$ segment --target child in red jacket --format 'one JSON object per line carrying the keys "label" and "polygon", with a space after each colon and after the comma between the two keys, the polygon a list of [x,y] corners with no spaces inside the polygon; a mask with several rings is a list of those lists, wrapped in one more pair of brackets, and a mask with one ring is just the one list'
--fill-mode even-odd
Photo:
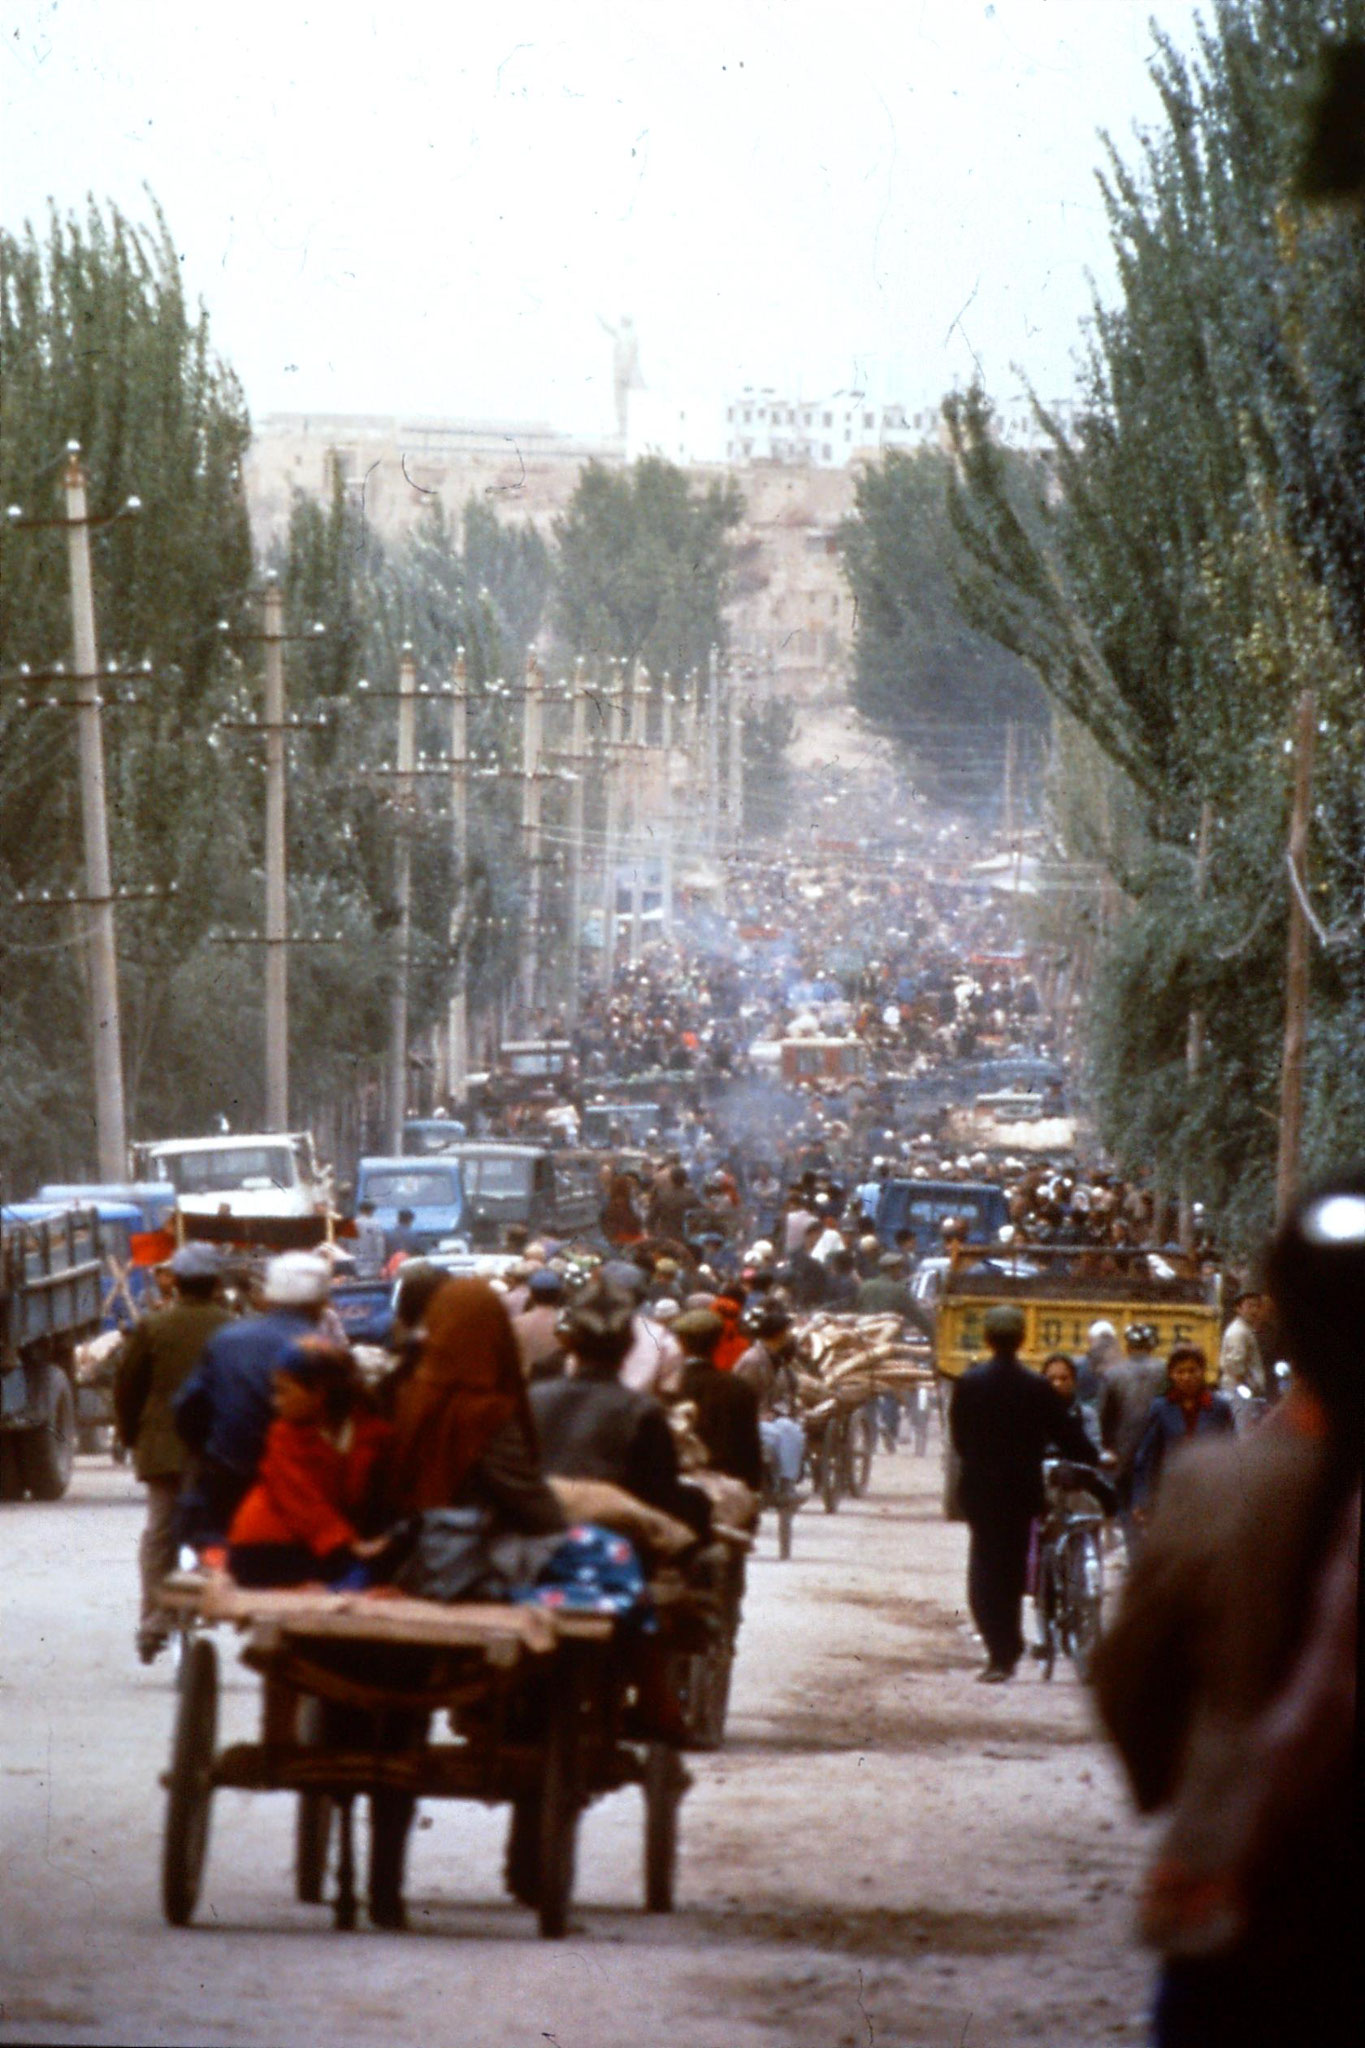
{"label": "child in red jacket", "polygon": [[322,1582],[336,1589],[360,1588],[371,1582],[368,1564],[385,1546],[385,1538],[364,1536],[375,1465],[392,1429],[360,1406],[350,1355],[314,1337],[292,1346],[274,1377],[274,1405],[278,1419],[270,1427],[256,1480],[238,1506],[228,1534],[228,1562],[231,1575],[244,1587],[277,1587]]}

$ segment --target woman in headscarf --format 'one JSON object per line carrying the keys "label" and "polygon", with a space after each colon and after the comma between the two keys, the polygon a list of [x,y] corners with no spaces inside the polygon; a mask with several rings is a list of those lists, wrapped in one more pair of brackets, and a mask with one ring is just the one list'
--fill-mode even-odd
{"label": "woman in headscarf", "polygon": [[[386,1465],[385,1490],[393,1518],[442,1507],[481,1507],[493,1516],[493,1533],[545,1534],[566,1528],[565,1514],[541,1472],[538,1443],[515,1338],[502,1298],[486,1281],[472,1278],[445,1281],[426,1304],[424,1341],[415,1366],[398,1388],[393,1409],[394,1432]],[[407,1923],[402,1894],[407,1841],[416,1802],[410,1795],[382,1789],[371,1800],[370,1916],[375,1925],[399,1929]],[[425,1740],[427,1716],[393,1717],[392,1738],[398,1747],[420,1747]]]}
{"label": "woman in headscarf", "polygon": [[541,1474],[537,1437],[513,1329],[501,1297],[486,1281],[472,1278],[446,1281],[433,1295],[426,1309],[424,1346],[415,1368],[398,1392],[394,1413],[394,1438],[387,1469],[387,1491],[397,1516],[440,1507],[473,1506],[488,1508],[501,1529],[537,1535],[565,1528],[564,1512]]}
{"label": "woman in headscarf", "polygon": [[640,1243],[645,1237],[643,1222],[635,1199],[639,1184],[634,1174],[616,1172],[612,1175],[607,1185],[605,1201],[599,1215],[600,1228],[610,1244],[617,1249]]}

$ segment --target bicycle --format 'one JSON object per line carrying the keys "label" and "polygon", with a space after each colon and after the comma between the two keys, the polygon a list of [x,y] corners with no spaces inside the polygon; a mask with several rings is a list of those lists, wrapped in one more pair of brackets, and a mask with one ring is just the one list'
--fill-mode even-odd
{"label": "bicycle", "polygon": [[1046,1509],[1040,1525],[1033,1596],[1039,1636],[1033,1655],[1042,1663],[1042,1678],[1051,1680],[1059,1654],[1069,1655],[1082,1682],[1088,1682],[1093,1655],[1101,1634],[1104,1593],[1103,1533],[1105,1510],[1095,1497],[1096,1487],[1110,1491],[1089,1468],[1051,1459],[1044,1466]]}

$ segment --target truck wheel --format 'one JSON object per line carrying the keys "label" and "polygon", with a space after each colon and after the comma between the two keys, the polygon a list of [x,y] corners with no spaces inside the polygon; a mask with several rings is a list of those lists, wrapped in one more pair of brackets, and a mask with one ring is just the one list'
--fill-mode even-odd
{"label": "truck wheel", "polygon": [[24,1497],[24,1485],[20,1453],[21,1439],[17,1432],[2,1431],[0,1435],[0,1501],[18,1501]]}
{"label": "truck wheel", "polygon": [[75,1396],[69,1379],[58,1367],[49,1365],[45,1370],[44,1404],[47,1418],[38,1428],[22,1434],[20,1455],[23,1483],[36,1501],[55,1501],[66,1493],[74,1468],[77,1429]]}

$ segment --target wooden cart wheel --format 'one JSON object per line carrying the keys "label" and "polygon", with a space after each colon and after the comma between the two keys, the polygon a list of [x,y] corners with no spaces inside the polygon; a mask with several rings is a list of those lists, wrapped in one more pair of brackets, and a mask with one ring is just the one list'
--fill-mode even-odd
{"label": "wooden cart wheel", "polygon": [[643,1785],[645,1805],[644,1850],[645,1911],[652,1913],[665,1913],[673,1911],[678,1840],[678,1809],[688,1779],[676,1749],[657,1741],[647,1749]]}
{"label": "wooden cart wheel", "polygon": [[716,1750],[722,1746],[727,1713],[733,1653],[729,1643],[717,1641],[707,1651],[694,1655],[690,1692],[689,1726],[692,1740],[703,1750]]}
{"label": "wooden cart wheel", "polygon": [[837,1417],[831,1415],[822,1436],[818,1457],[818,1485],[823,1507],[828,1514],[837,1511],[841,1499],[843,1475],[841,1469],[843,1450],[843,1438]]}
{"label": "wooden cart wheel", "polygon": [[298,1902],[306,1904],[320,1904],[323,1900],[333,1821],[333,1802],[328,1794],[304,1791],[298,1795],[295,1831],[295,1889]]}
{"label": "wooden cart wheel", "polygon": [[[323,1899],[335,1804],[327,1793],[303,1792],[298,1795],[295,1831],[295,1892],[300,1903],[319,1904]],[[300,1703],[298,1713],[298,1739],[302,1744],[315,1746],[323,1740],[323,1702],[313,1697],[306,1697]]]}
{"label": "wooden cart wheel", "polygon": [[577,1829],[581,1804],[581,1725],[580,1694],[576,1660],[566,1653],[555,1676],[559,1683],[551,1704],[547,1728],[540,1809],[540,1847],[537,1910],[540,1935],[558,1939],[566,1933],[573,1886]]}
{"label": "wooden cart wheel", "polygon": [[541,1819],[539,1801],[533,1798],[523,1798],[513,1802],[504,1859],[504,1883],[509,1894],[527,1907],[534,1908],[538,1906],[540,1886]]}
{"label": "wooden cart wheel", "polygon": [[848,1438],[848,1490],[854,1498],[863,1498],[870,1482],[875,1442],[875,1425],[867,1410],[859,1410],[850,1420]]}
{"label": "wooden cart wheel", "polygon": [[211,1774],[216,1745],[218,1680],[216,1651],[211,1641],[201,1636],[188,1643],[182,1668],[170,1769],[163,1849],[162,1888],[164,1917],[173,1927],[188,1924],[197,1903],[207,1847],[212,1784]]}

